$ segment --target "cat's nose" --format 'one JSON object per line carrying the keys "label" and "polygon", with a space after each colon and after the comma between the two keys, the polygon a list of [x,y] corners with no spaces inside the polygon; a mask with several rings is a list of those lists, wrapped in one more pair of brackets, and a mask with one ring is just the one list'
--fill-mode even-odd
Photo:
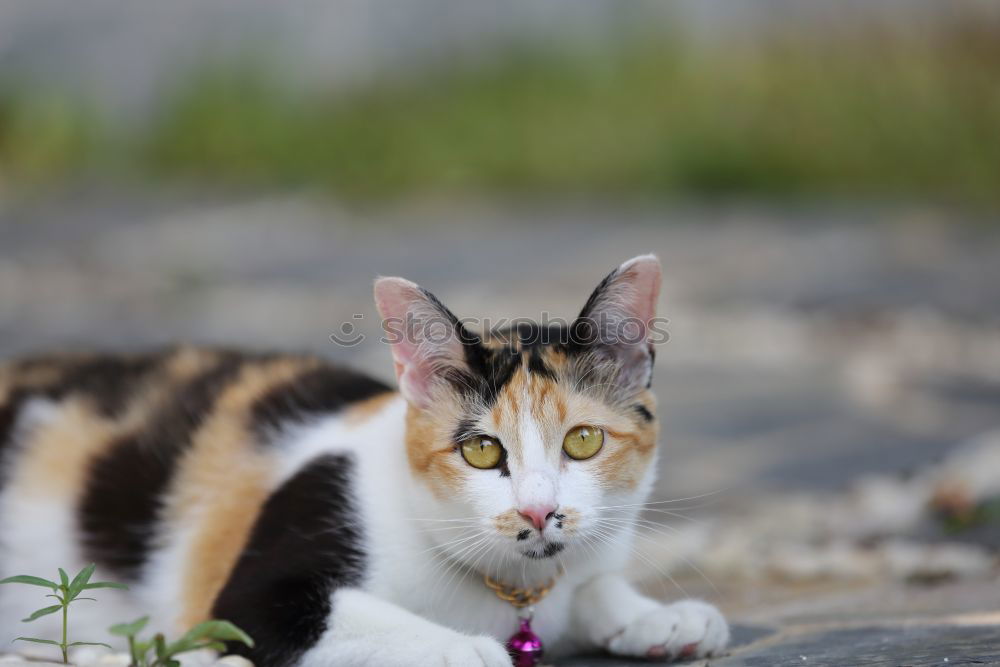
{"label": "cat's nose", "polygon": [[518,513],[530,522],[540,531],[545,527],[546,523],[556,512],[558,506],[552,505],[541,505],[539,506],[531,506],[518,509]]}

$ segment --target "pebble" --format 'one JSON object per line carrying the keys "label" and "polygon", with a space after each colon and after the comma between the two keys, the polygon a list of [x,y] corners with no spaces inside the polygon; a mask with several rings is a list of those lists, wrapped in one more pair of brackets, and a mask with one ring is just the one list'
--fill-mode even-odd
{"label": "pebble", "polygon": [[237,655],[226,655],[215,662],[215,667],[254,667],[253,663],[245,657]]}
{"label": "pebble", "polygon": [[211,649],[198,649],[200,650],[190,651],[184,653],[178,654],[177,658],[181,663],[182,667],[210,667],[218,662],[219,656],[218,652]]}

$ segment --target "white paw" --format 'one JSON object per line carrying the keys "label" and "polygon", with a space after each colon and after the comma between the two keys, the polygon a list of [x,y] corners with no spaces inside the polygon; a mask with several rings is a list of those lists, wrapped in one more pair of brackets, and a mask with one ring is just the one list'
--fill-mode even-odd
{"label": "white paw", "polygon": [[676,603],[659,607],[642,615],[633,621],[608,641],[607,648],[610,652],[618,655],[666,660],[710,657],[721,653],[729,641],[729,630],[726,622],[718,610],[713,606],[697,600],[684,600]]}
{"label": "white paw", "polygon": [[495,640],[486,636],[474,637],[459,636],[443,646],[441,661],[437,663],[446,667],[510,667],[512,661],[505,648]]}

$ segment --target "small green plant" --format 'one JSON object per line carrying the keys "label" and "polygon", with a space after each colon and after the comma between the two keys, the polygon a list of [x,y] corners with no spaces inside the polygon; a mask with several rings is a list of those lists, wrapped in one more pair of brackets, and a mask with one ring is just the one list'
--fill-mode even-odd
{"label": "small green plant", "polygon": [[0,580],[0,584],[17,583],[47,588],[53,592],[45,596],[55,598],[58,604],[38,609],[22,622],[30,622],[47,615],[62,612],[62,630],[61,641],[28,637],[19,637],[14,640],[58,646],[62,654],[63,662],[68,664],[68,649],[74,646],[93,645],[110,646],[100,642],[68,641],[68,611],[71,603],[82,600],[94,600],[94,598],[80,597],[81,593],[88,590],[106,588],[127,589],[127,585],[111,582],[89,582],[96,568],[96,564],[91,564],[81,570],[71,581],[64,569],[58,568],[60,583],[29,575],[19,575]]}
{"label": "small green plant", "polygon": [[198,624],[176,641],[168,643],[162,633],[158,633],[148,640],[140,641],[136,637],[148,625],[149,617],[145,616],[130,623],[119,624],[111,627],[108,631],[114,635],[127,638],[131,659],[131,667],[180,667],[180,662],[175,658],[178,654],[201,649],[211,649],[222,652],[226,649],[224,641],[240,641],[250,647],[254,645],[253,640],[243,631],[231,623],[220,620],[211,620]]}

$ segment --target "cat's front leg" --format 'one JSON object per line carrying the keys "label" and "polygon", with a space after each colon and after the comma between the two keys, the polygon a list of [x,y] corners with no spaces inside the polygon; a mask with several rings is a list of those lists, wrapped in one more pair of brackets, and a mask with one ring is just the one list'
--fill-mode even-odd
{"label": "cat's front leg", "polygon": [[300,667],[510,667],[511,661],[504,647],[491,637],[465,635],[420,617],[396,605],[356,589],[341,589],[334,594],[331,613],[326,630],[313,647],[304,654],[299,662]]}
{"label": "cat's front leg", "polygon": [[699,600],[684,600],[670,604],[664,604],[638,594],[620,574],[608,573],[595,577],[579,587],[575,595],[573,613],[575,627],[594,645],[617,655],[668,660],[707,657],[721,654],[729,641],[729,631],[725,620],[715,607]]}

